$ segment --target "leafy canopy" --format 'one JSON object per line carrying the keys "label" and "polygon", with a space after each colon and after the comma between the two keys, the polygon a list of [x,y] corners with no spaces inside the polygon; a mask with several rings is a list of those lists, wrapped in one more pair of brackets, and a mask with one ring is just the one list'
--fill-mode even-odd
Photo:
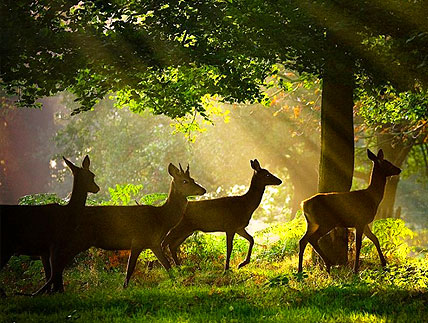
{"label": "leafy canopy", "polygon": [[180,117],[195,110],[205,117],[205,110],[199,99],[208,94],[218,94],[227,102],[261,101],[264,97],[260,85],[264,85],[266,77],[277,72],[275,67],[278,63],[299,73],[307,72],[322,77],[327,60],[338,64],[351,64],[354,69],[349,72],[367,75],[369,86],[390,83],[401,90],[412,90],[416,83],[424,87],[428,84],[428,23],[428,5],[426,1],[382,0],[309,1],[277,0],[266,1],[254,0],[181,1],[137,0],[128,1],[30,0],[3,1],[0,5],[0,46],[2,55],[0,70],[0,86],[10,94],[17,96],[22,106],[34,106],[37,98],[68,90],[75,94],[81,106],[75,112],[89,110],[108,93],[115,93],[119,105],[129,105],[135,113],[147,109],[156,114]]}

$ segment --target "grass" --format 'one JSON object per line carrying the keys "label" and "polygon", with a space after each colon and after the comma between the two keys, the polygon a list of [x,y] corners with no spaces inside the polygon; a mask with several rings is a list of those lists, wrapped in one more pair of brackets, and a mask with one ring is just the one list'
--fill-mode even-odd
{"label": "grass", "polygon": [[252,263],[239,270],[235,268],[244,259],[249,243],[240,237],[235,239],[231,262],[232,270],[224,273],[225,237],[216,235],[196,234],[189,238],[183,246],[184,264],[179,268],[173,268],[169,274],[161,268],[148,269],[143,263],[154,258],[151,252],[143,252],[127,290],[122,288],[126,267],[126,253],[108,253],[95,249],[78,256],[74,265],[66,271],[64,278],[66,293],[36,297],[14,296],[18,292],[28,293],[37,290],[44,282],[41,263],[24,257],[13,257],[6,268],[0,272],[0,284],[10,296],[0,300],[0,322],[234,322],[426,322],[428,315],[428,257],[422,253],[416,254],[419,258],[405,258],[410,249],[403,239],[403,232],[397,229],[389,229],[391,222],[378,222],[383,232],[378,238],[390,264],[385,269],[381,269],[375,248],[366,240],[363,244],[360,275],[353,275],[351,267],[333,268],[330,275],[317,265],[312,263],[309,246],[305,254],[304,274],[296,274],[298,242],[305,230],[305,221],[300,217],[288,222],[272,226],[255,234],[256,245],[253,251]]}
{"label": "grass", "polygon": [[[282,322],[425,322],[428,315],[428,300],[427,287],[428,283],[427,260],[409,260],[405,263],[391,265],[384,270],[377,263],[364,259],[359,276],[352,274],[351,268],[333,268],[331,276],[307,259],[305,266],[305,275],[296,275],[297,258],[293,255],[278,261],[257,260],[240,270],[234,269],[224,274],[222,259],[201,261],[188,260],[180,269],[174,268],[169,276],[162,268],[148,269],[140,263],[127,290],[122,290],[125,268],[121,266],[107,270],[97,269],[87,264],[80,264],[68,270],[65,275],[66,293],[36,297],[12,296],[0,300],[0,322],[95,322],[99,321],[112,322],[263,322],[277,321]],[[40,264],[35,262],[20,271],[17,263],[13,262],[0,276],[1,282],[9,295],[19,291],[31,291],[42,285],[43,277]],[[242,252],[234,255],[232,263],[235,268],[243,256]]]}

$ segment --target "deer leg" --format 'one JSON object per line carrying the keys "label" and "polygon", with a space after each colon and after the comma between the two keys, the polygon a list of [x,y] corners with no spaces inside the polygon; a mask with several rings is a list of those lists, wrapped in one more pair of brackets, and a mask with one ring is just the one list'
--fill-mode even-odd
{"label": "deer leg", "polygon": [[51,292],[60,292],[60,293],[64,292],[63,275],[66,266],[74,257],[77,253],[70,250],[65,250],[61,247],[52,252],[50,258],[51,278],[51,285],[52,287]]}
{"label": "deer leg", "polygon": [[123,288],[127,288],[130,279],[135,268],[138,257],[142,250],[142,248],[137,248],[133,247],[132,249],[131,247],[131,252],[128,259],[127,270],[125,281],[123,285]]}
{"label": "deer leg", "polygon": [[326,231],[326,230],[321,231],[319,227],[308,239],[314,249],[323,260],[325,264],[327,272],[330,273],[331,262],[327,256],[322,250],[319,246],[318,241],[321,237],[325,235],[330,230]]}
{"label": "deer leg", "polygon": [[[32,296],[36,296],[44,293],[56,291],[63,291],[62,281],[62,277],[63,268],[60,266],[56,256],[51,254],[49,266],[51,271],[51,273],[49,278],[43,286],[34,293],[33,292]],[[58,275],[62,276],[58,279]],[[55,282],[55,287],[54,285]]]}
{"label": "deer leg", "polygon": [[[0,267],[1,270],[7,263],[12,256],[10,253],[5,251],[6,250],[1,250]],[[0,289],[0,298],[2,298],[6,297],[6,295],[5,291],[1,288]]]}
{"label": "deer leg", "polygon": [[233,248],[233,240],[235,233],[236,232],[229,233],[231,232],[226,232],[227,248],[226,260],[224,269],[225,271],[229,270],[229,266],[231,253]]}
{"label": "deer leg", "polygon": [[161,247],[160,246],[151,249],[159,261],[167,271],[171,269],[171,266]]}
{"label": "deer leg", "polygon": [[51,277],[51,271],[50,256],[45,254],[41,256],[41,260],[44,268],[45,277],[47,283]]}
{"label": "deer leg", "polygon": [[309,237],[316,231],[318,227],[313,225],[308,222],[307,225],[307,230],[303,237],[300,239],[299,244],[299,259],[298,272],[302,272],[303,268],[303,259],[304,251],[309,240]]}
{"label": "deer leg", "polygon": [[42,254],[41,259],[44,269],[46,281],[48,281],[51,275],[51,269],[50,264],[49,255],[43,255]]}
{"label": "deer leg", "polygon": [[356,235],[355,239],[356,243],[356,251],[354,269],[354,273],[358,274],[360,250],[362,243],[363,228],[356,228]]}
{"label": "deer leg", "polygon": [[[56,258],[55,251],[51,250],[50,255],[47,259],[45,255],[42,258],[42,262],[45,269],[45,274],[47,279],[48,278],[45,284],[35,292],[31,295],[34,296],[40,295],[47,292],[51,292],[53,283],[53,276],[56,275]],[[49,268],[50,273],[49,278],[46,274],[47,272],[46,267],[50,267]]]}
{"label": "deer leg", "polygon": [[44,285],[31,295],[33,296],[37,296],[47,292],[51,290],[51,287],[53,283],[52,276]]}
{"label": "deer leg", "polygon": [[251,254],[254,243],[254,239],[253,238],[245,229],[246,228],[241,228],[243,229],[238,230],[237,233],[244,238],[249,241],[250,245],[249,246],[248,252],[245,260],[239,264],[238,268],[240,268],[250,263]]}
{"label": "deer leg", "polygon": [[162,242],[163,247],[169,246],[169,249],[171,253],[171,255],[174,261],[175,265],[179,266],[181,263],[179,259],[178,258],[177,253],[179,246],[195,231],[191,230],[186,230],[180,226],[176,228],[168,234],[163,243]]}
{"label": "deer leg", "polygon": [[383,267],[386,266],[386,261],[382,252],[380,246],[378,239],[373,233],[367,225],[364,229],[364,234],[372,241],[376,248],[378,252],[381,263]]}

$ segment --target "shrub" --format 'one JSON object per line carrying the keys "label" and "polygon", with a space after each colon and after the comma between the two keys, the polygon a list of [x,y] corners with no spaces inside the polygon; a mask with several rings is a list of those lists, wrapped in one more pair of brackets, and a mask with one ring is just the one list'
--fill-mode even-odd
{"label": "shrub", "polygon": [[43,193],[41,194],[37,194],[27,195],[20,198],[19,197],[18,204],[21,205],[42,205],[55,203],[63,205],[67,203],[68,202],[58,197],[56,194],[52,193]]}
{"label": "shrub", "polygon": [[[372,231],[378,237],[383,254],[384,253],[385,257],[395,259],[399,261],[403,261],[411,250],[410,245],[406,242],[406,238],[413,238],[414,234],[413,231],[406,226],[404,221],[400,219],[388,218],[374,221]],[[371,258],[376,258],[378,257],[376,249],[372,242],[365,238],[361,252],[366,254]]]}
{"label": "shrub", "polygon": [[287,256],[289,256],[298,252],[298,245],[299,241],[306,231],[306,224],[303,216],[299,216],[288,222],[273,225],[256,233],[256,238],[262,246],[262,251],[258,253],[258,258],[267,260],[274,259],[282,259]]}

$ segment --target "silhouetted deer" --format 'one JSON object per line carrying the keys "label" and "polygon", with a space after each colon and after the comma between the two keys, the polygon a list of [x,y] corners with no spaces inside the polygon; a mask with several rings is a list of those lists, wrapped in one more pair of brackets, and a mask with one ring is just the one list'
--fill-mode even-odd
{"label": "silhouetted deer", "polygon": [[298,272],[302,271],[303,256],[305,248],[309,241],[324,262],[329,273],[331,264],[328,258],[320,248],[318,244],[318,240],[334,228],[337,227],[356,228],[356,250],[354,272],[358,273],[360,251],[363,233],[373,242],[377,249],[382,266],[386,266],[386,261],[382,253],[378,239],[371,231],[368,225],[372,222],[376,214],[377,208],[383,197],[387,177],[400,174],[401,170],[388,161],[384,159],[383,151],[379,149],[378,156],[374,155],[370,150],[367,150],[368,158],[373,161],[373,168],[371,173],[370,184],[366,189],[349,192],[320,193],[302,202],[304,214],[307,222],[307,231],[300,241],[299,261]]}
{"label": "silhouetted deer", "polygon": [[157,258],[168,271],[170,265],[161,248],[161,243],[169,230],[179,222],[184,213],[187,203],[188,196],[205,194],[206,190],[195,182],[190,176],[188,166],[186,171],[180,170],[172,164],[168,164],[168,172],[173,178],[171,182],[169,193],[166,203],[159,207],[146,205],[128,206],[100,206],[86,207],[79,220],[79,224],[74,237],[68,241],[54,252],[51,260],[52,264],[52,277],[36,294],[44,292],[53,284],[54,291],[62,291],[62,274],[65,266],[74,256],[90,247],[96,247],[108,250],[130,250],[131,252],[128,260],[127,273],[124,285],[126,289],[133,272],[139,255],[143,249],[151,249]]}
{"label": "silhouetted deer", "polygon": [[63,157],[67,165],[71,170],[74,176],[72,194],[69,202],[66,206],[61,206],[57,204],[39,205],[34,206],[24,205],[0,205],[1,237],[1,268],[3,268],[9,260],[13,254],[36,256],[41,256],[45,272],[46,280],[50,279],[51,271],[49,260],[49,255],[50,251],[55,245],[75,228],[77,215],[83,212],[88,192],[96,193],[100,190],[94,180],[94,174],[89,170],[90,160],[87,155],[82,162],[82,168],[78,167]]}
{"label": "silhouetted deer", "polygon": [[227,239],[227,254],[225,266],[225,270],[229,269],[230,256],[233,246],[233,240],[235,232],[250,242],[246,259],[237,267],[240,268],[250,262],[251,253],[254,242],[253,238],[245,229],[248,225],[252,215],[260,203],[266,186],[269,185],[279,185],[283,182],[273,175],[267,170],[261,168],[259,163],[256,158],[254,161],[250,161],[251,166],[254,170],[250,186],[246,194],[239,196],[225,197],[209,200],[193,201],[189,202],[184,216],[180,222],[167,236],[163,244],[164,247],[169,246],[170,251],[176,265],[180,264],[177,254],[177,250],[184,240],[194,232],[198,230],[205,232],[225,232]]}

